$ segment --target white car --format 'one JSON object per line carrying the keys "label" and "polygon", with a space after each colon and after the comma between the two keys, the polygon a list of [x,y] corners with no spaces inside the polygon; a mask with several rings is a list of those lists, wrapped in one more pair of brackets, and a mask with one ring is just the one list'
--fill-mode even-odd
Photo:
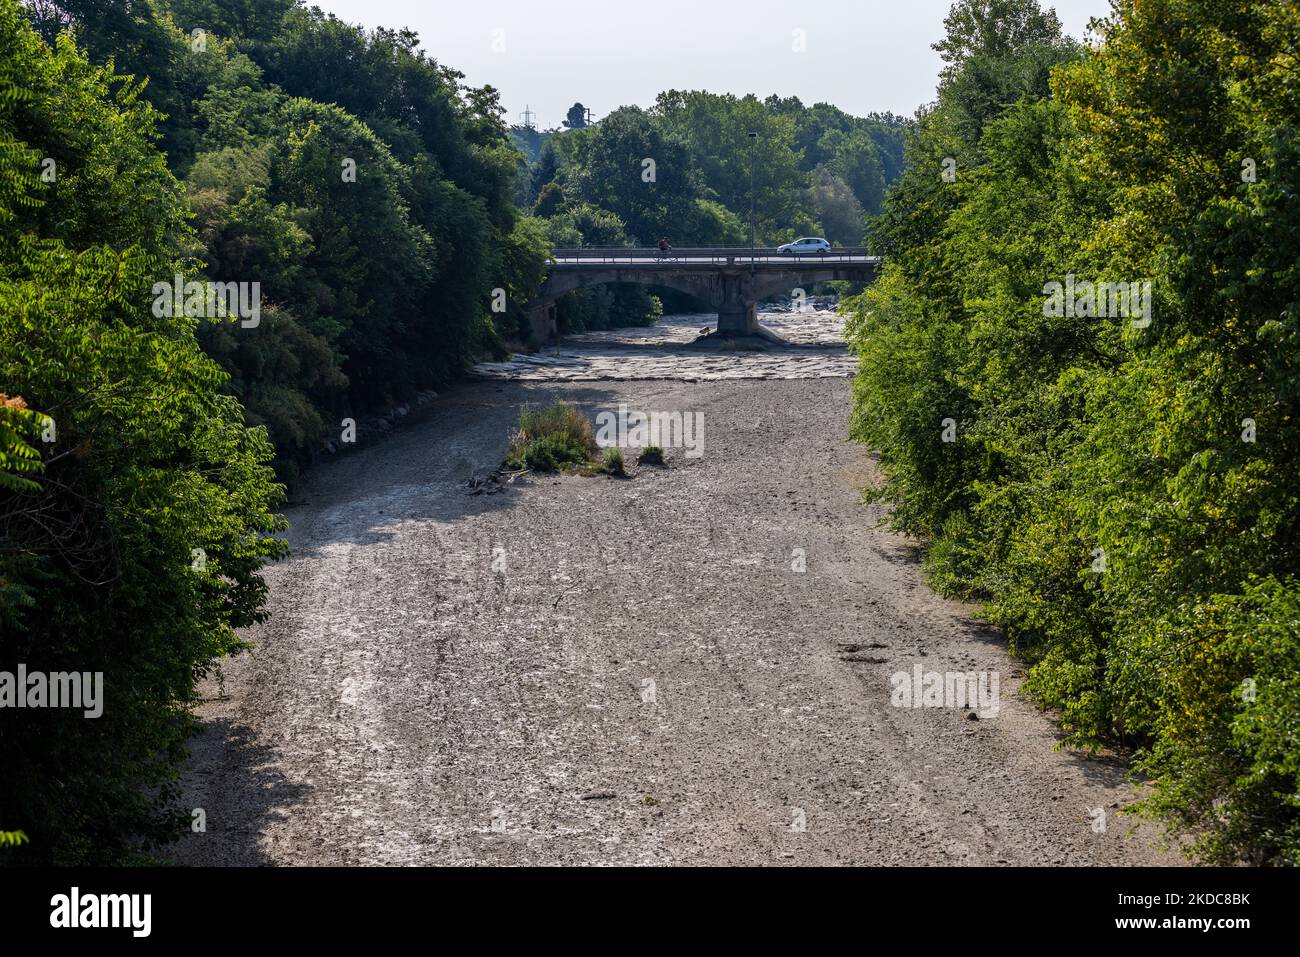
{"label": "white car", "polygon": [[792,243],[786,244],[778,247],[778,252],[784,255],[819,254],[824,254],[831,249],[830,243],[823,238],[801,238]]}

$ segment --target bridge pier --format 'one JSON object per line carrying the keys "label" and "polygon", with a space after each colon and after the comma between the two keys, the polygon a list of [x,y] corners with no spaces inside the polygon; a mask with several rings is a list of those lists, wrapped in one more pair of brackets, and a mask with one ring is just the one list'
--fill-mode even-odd
{"label": "bridge pier", "polygon": [[721,301],[716,304],[718,315],[718,333],[729,335],[754,335],[758,333],[757,300],[750,292],[750,284],[744,274],[724,272],[721,277]]}
{"label": "bridge pier", "polygon": [[553,302],[544,302],[539,304],[532,305],[527,309],[530,335],[533,346],[544,346],[554,344],[558,339],[557,304]]}
{"label": "bridge pier", "polygon": [[758,323],[757,304],[760,297],[754,273],[747,269],[728,269],[721,272],[718,295],[713,303],[718,313],[718,324],[716,333],[706,339],[711,342],[720,339],[725,342],[740,339],[752,340],[759,339],[775,344],[785,344],[781,338]]}

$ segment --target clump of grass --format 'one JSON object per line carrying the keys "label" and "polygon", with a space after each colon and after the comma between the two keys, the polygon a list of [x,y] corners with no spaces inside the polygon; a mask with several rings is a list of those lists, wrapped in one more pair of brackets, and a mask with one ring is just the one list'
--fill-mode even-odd
{"label": "clump of grass", "polygon": [[567,467],[587,465],[592,459],[596,448],[592,425],[576,407],[569,403],[555,403],[540,410],[526,405],[521,412],[519,428],[512,438],[505,462],[505,467],[516,471],[525,469],[541,472],[555,472]]}
{"label": "clump of grass", "polygon": [[645,465],[653,465],[662,466],[665,462],[663,448],[656,446],[649,446],[642,451],[638,459],[638,464]]}
{"label": "clump of grass", "polygon": [[603,462],[603,470],[608,474],[615,476],[626,476],[624,455],[620,448],[614,447],[606,450]]}

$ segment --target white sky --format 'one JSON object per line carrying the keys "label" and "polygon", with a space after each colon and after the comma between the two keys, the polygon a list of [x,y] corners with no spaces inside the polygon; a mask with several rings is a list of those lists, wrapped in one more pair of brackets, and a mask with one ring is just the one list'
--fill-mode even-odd
{"label": "white sky", "polygon": [[[855,115],[888,110],[905,116],[932,99],[941,62],[929,45],[941,38],[949,0],[319,0],[308,1],[352,24],[416,29],[428,54],[465,74],[470,85],[490,84],[500,90],[510,123],[529,105],[540,128],[557,127],[574,101],[581,101],[598,118],[623,105],[649,105],[659,91],[670,88],[799,96],[807,105],[826,100]],[[1089,20],[1109,12],[1109,0],[1044,0],[1055,7],[1067,32],[1082,39]],[[804,30],[807,52],[795,53],[795,30]]]}

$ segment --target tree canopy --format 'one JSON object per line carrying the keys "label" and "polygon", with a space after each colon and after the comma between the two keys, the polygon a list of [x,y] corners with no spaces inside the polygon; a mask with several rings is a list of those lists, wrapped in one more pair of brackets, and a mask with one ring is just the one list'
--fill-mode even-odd
{"label": "tree canopy", "polygon": [[[260,620],[266,590],[258,569],[284,553],[281,488],[351,416],[399,402],[459,375],[472,360],[524,335],[524,305],[544,276],[547,236],[513,204],[523,157],[511,143],[493,90],[465,88],[460,75],[426,57],[410,31],[365,31],[283,0],[51,0],[26,6],[0,0],[0,659],[38,671],[103,673],[105,706],[99,719],[56,709],[8,711],[0,729],[0,827],[30,839],[0,854],[54,862],[129,860],[176,835],[188,820],[174,803],[197,681],[244,645],[235,630]],[[168,286],[258,289],[259,316],[214,314],[197,298],[174,310]],[[506,291],[507,312],[492,312],[495,289]]]}
{"label": "tree canopy", "polygon": [[[1291,730],[1300,718],[1297,690],[1300,512],[1297,343],[1300,102],[1296,59],[1300,12],[1293,3],[1237,0],[1119,0],[1088,49],[1061,37],[1056,19],[1027,0],[962,0],[949,18],[941,93],[908,146],[908,163],[872,233],[888,264],[879,283],[850,305],[850,334],[862,364],[855,386],[854,435],[882,453],[897,525],[926,538],[932,580],[953,593],[986,601],[986,613],[1033,664],[1025,687],[1042,704],[1060,708],[1075,746],[1134,746],[1156,789],[1141,808],[1192,834],[1195,851],[1210,862],[1300,863],[1300,753]],[[1140,308],[1113,309],[1119,284],[1143,291]],[[1055,297],[1065,285],[1085,298],[1065,309]]]}

